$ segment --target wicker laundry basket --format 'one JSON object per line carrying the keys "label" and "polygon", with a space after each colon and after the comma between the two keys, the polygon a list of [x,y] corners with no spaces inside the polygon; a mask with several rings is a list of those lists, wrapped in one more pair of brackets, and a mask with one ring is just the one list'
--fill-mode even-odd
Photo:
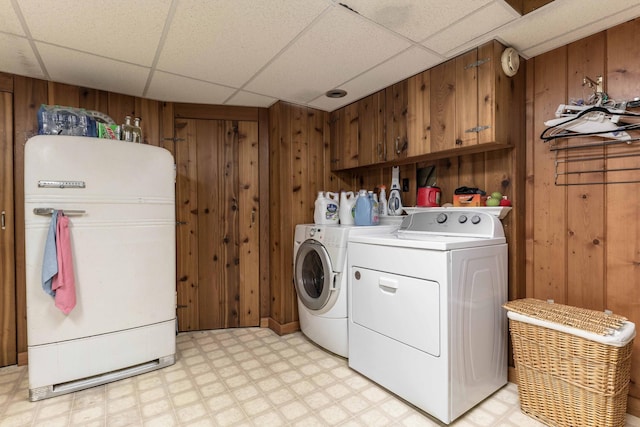
{"label": "wicker laundry basket", "polygon": [[621,427],[625,425],[625,419],[633,340],[635,336],[635,325],[623,317],[608,313],[584,309],[532,299],[522,299],[508,302],[503,306],[508,312],[521,409],[525,413],[550,426],[565,427]]}

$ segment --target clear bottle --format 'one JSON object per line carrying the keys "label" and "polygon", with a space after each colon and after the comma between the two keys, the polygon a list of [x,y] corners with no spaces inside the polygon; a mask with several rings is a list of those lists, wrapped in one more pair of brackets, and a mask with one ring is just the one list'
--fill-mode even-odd
{"label": "clear bottle", "polygon": [[142,143],[143,140],[142,135],[142,131],[140,125],[140,123],[141,119],[137,117],[135,118],[134,119],[134,124],[132,128],[132,132],[133,136],[132,140],[136,143]]}
{"label": "clear bottle", "polygon": [[125,122],[121,127],[121,136],[123,141],[132,142],[133,140],[133,127],[131,123],[131,116],[126,116],[125,118]]}

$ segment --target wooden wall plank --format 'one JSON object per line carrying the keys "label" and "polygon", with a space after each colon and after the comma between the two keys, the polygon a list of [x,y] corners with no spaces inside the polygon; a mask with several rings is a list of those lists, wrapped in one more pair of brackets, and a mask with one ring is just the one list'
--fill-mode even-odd
{"label": "wooden wall plank", "polygon": [[259,157],[258,122],[240,121],[238,125],[238,147],[239,167],[238,174],[239,184],[238,189],[239,237],[239,282],[241,286],[239,292],[239,327],[258,326],[260,321],[260,226]]}
{"label": "wooden wall plank", "polygon": [[[224,127],[218,128],[224,133],[219,137],[223,138],[220,169],[222,173],[218,175],[218,181],[208,181],[221,184],[223,188],[220,201],[219,211],[223,214],[219,217],[222,221],[224,233],[221,240],[224,257],[224,263],[221,270],[223,274],[221,280],[221,309],[224,308],[225,318],[222,327],[239,327],[239,298],[240,292],[239,271],[239,240],[238,185],[239,179],[238,175],[239,161],[237,145],[238,139],[237,121],[224,121]],[[213,221],[209,220],[214,228],[219,226],[212,215]]]}
{"label": "wooden wall plank", "polygon": [[[603,310],[605,305],[604,278],[604,242],[605,206],[603,205],[605,185],[579,185],[567,187],[567,304],[599,310]],[[568,45],[567,88],[567,99],[588,99],[591,94],[589,89],[583,85],[583,77],[594,78],[604,75],[605,59],[605,33],[601,33]],[[565,178],[573,183],[602,182],[606,179],[603,173],[581,174]],[[594,162],[580,162],[564,163],[571,170],[603,169],[604,160]],[[571,145],[584,144],[590,142],[599,142],[600,137],[566,139],[561,143]],[[592,156],[601,157],[605,154],[602,146],[587,150],[580,150],[579,156]],[[574,152],[569,151],[566,156],[575,158]]]}
{"label": "wooden wall plank", "polygon": [[[636,195],[640,189],[640,184],[635,183],[627,184],[610,184],[606,186],[605,202],[606,214],[606,308],[627,317],[637,325],[640,321],[640,276],[637,269],[640,264],[640,204]],[[607,38],[606,90],[610,97],[617,100],[632,99],[640,94],[640,18],[611,29],[606,32]],[[633,353],[630,392],[631,396],[640,398],[640,342],[635,341]],[[607,162],[607,167],[630,168],[638,168],[638,157],[629,157]],[[630,171],[607,175],[608,179],[615,181],[638,180],[637,172]],[[627,146],[607,150],[609,155],[628,153],[634,148]]]}
{"label": "wooden wall plank", "polygon": [[270,229],[271,227],[269,219],[270,203],[270,166],[269,114],[267,109],[260,109],[258,123],[259,158],[258,162],[259,176],[259,196],[260,216],[259,214],[260,227],[259,231],[260,237],[260,258],[259,262],[260,280],[260,306],[258,315],[263,319],[267,319],[270,315],[270,299],[271,295],[270,284]]}
{"label": "wooden wall plank", "polygon": [[222,218],[226,221],[226,213],[227,207],[224,201],[225,186],[222,182],[225,177],[225,168],[224,147],[226,134],[225,121],[196,120],[197,150],[195,156],[197,167],[197,198],[198,204],[196,212],[198,227],[198,283],[199,329],[215,329],[224,327],[228,311],[224,305],[227,279],[225,264],[229,262],[228,255],[223,241],[229,230],[224,222],[216,223],[218,218]]}
{"label": "wooden wall plank", "polygon": [[178,298],[177,305],[177,311],[178,323],[181,331],[199,330],[198,271],[197,244],[198,229],[197,212],[198,207],[197,182],[198,173],[197,168],[195,142],[197,137],[195,120],[176,120],[175,129],[177,137],[184,140],[175,145],[176,172],[179,177],[176,184],[176,220],[178,224],[176,228],[176,239],[177,247],[182,255],[177,258],[176,269]]}
{"label": "wooden wall plank", "polygon": [[13,93],[14,89],[13,79],[13,75],[1,72],[0,73],[0,92],[9,92]]}
{"label": "wooden wall plank", "polygon": [[[533,141],[534,147],[533,153],[535,165],[534,190],[532,203],[535,208],[534,217],[529,219],[533,224],[534,236],[533,257],[534,263],[533,292],[530,296],[545,300],[550,299],[560,302],[566,302],[566,215],[565,211],[566,189],[554,185],[554,156],[549,150],[549,146],[538,139]],[[537,57],[535,63],[535,92],[537,96],[535,105],[534,128],[535,135],[540,135],[544,127],[544,121],[554,117],[558,105],[566,102],[566,79],[562,77],[567,75],[567,57],[566,46]]]}
{"label": "wooden wall plank", "polygon": [[74,86],[61,83],[48,82],[48,95],[47,104],[74,107],[78,107],[80,102],[80,89],[78,86]]}
{"label": "wooden wall plank", "polygon": [[0,366],[17,364],[16,292],[15,255],[15,213],[13,192],[14,182],[14,174],[13,155],[14,147],[13,140],[14,136],[13,127],[13,93],[0,91],[0,209],[3,223],[0,232]]}
{"label": "wooden wall plank", "polygon": [[30,137],[38,134],[37,111],[42,103],[47,104],[47,81],[32,79],[20,76],[14,76],[14,196],[15,217],[16,271],[16,313],[18,340],[17,347],[19,363],[25,365],[27,358],[26,292],[25,274],[24,231],[24,145]]}
{"label": "wooden wall plank", "polygon": [[269,254],[271,262],[270,275],[270,290],[269,313],[271,318],[280,323],[284,323],[278,304],[281,297],[281,287],[283,268],[283,259],[281,249],[282,243],[280,231],[283,223],[275,218],[281,219],[282,204],[280,200],[281,193],[280,189],[281,184],[280,171],[283,160],[280,154],[280,145],[283,138],[282,133],[283,116],[287,113],[286,104],[278,102],[269,108],[269,129],[270,141],[269,184],[272,191],[270,195],[269,211],[270,215],[270,226],[269,231],[270,239]]}

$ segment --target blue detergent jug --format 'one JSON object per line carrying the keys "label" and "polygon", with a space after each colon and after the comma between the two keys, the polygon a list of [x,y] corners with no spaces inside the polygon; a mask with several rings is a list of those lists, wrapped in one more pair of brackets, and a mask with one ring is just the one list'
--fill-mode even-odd
{"label": "blue detergent jug", "polygon": [[372,205],[371,200],[368,196],[366,189],[361,189],[358,194],[355,205],[355,212],[354,221],[356,226],[368,226],[372,225],[372,217],[371,213],[372,209]]}

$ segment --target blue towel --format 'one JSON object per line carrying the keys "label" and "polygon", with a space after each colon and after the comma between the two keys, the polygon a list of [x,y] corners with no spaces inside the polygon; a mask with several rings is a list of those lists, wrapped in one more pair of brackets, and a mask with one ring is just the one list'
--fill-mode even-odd
{"label": "blue towel", "polygon": [[58,268],[56,244],[55,235],[56,237],[57,220],[58,212],[54,209],[51,216],[51,221],[45,245],[42,269],[42,286],[44,291],[51,296],[55,296],[55,292],[52,288],[52,279],[58,272]]}

